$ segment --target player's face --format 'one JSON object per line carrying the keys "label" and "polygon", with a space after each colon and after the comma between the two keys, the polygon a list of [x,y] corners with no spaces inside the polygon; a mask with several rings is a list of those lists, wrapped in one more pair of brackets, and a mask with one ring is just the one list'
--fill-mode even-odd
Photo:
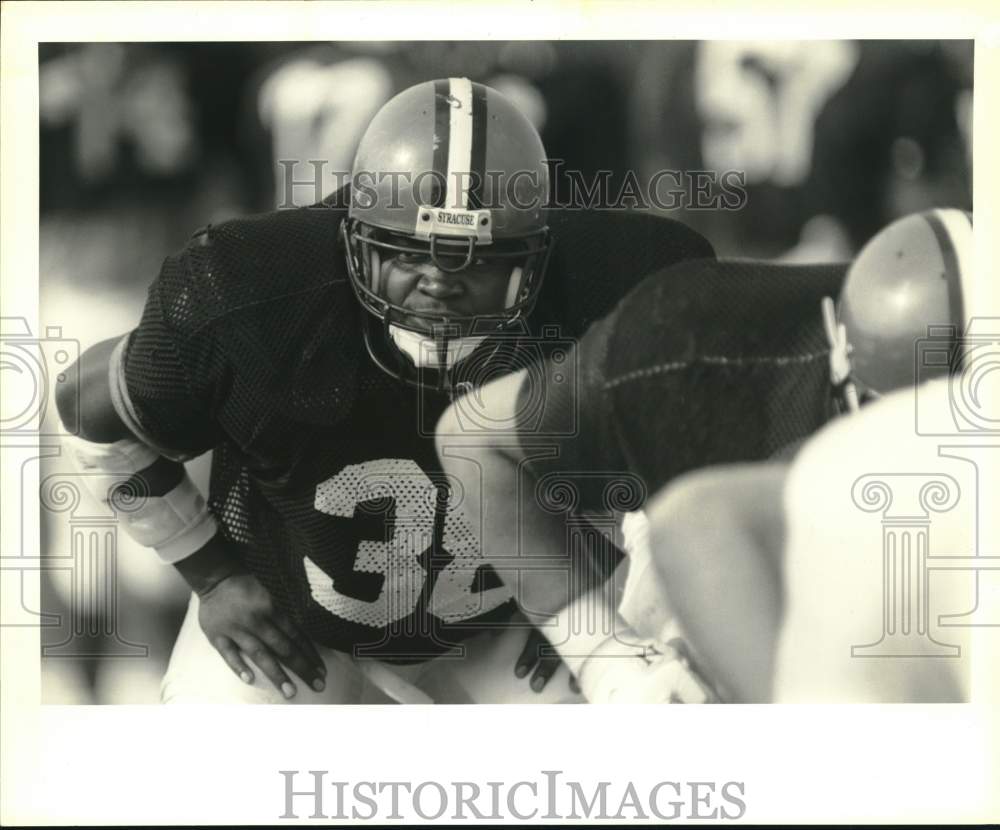
{"label": "player's face", "polygon": [[[496,314],[503,310],[511,272],[510,262],[476,260],[459,272],[451,273],[443,271],[432,262],[429,254],[399,253],[391,257],[385,257],[381,263],[380,280],[383,296],[394,304],[410,310],[448,317],[470,317]],[[432,324],[426,319],[415,316],[405,320],[409,324],[429,331]]]}

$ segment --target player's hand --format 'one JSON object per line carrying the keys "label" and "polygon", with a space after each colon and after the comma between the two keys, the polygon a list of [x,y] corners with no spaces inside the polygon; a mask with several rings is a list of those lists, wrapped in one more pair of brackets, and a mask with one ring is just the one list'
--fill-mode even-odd
{"label": "player's hand", "polygon": [[323,690],[326,667],[312,643],[276,605],[267,589],[249,572],[237,572],[223,578],[200,595],[199,622],[209,641],[236,675],[249,684],[254,682],[254,674],[244,658],[249,658],[287,700],[292,698],[298,689],[285,670],[286,666],[318,692]]}
{"label": "player's hand", "polygon": [[[531,629],[524,647],[515,665],[515,677],[524,678],[534,669],[530,682],[530,687],[537,693],[543,691],[549,680],[558,669],[563,660],[557,656],[541,656],[542,648],[552,649],[544,635],[537,629]],[[571,675],[570,685],[574,692],[579,691],[575,680]]]}

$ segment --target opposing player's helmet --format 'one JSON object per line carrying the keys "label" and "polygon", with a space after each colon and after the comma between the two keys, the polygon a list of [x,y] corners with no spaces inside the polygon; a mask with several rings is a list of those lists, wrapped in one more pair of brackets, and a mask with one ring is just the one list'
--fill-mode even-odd
{"label": "opposing player's helmet", "polygon": [[823,308],[824,320],[831,347],[831,380],[847,410],[856,410],[860,402],[957,369],[956,362],[917,367],[917,341],[937,333],[955,339],[965,330],[972,274],[973,239],[971,214],[957,209],[936,209],[898,219],[867,242],[850,267],[835,310],[832,299],[825,298]]}
{"label": "opposing player's helmet", "polygon": [[[353,167],[349,216],[341,229],[351,281],[360,302],[369,315],[365,329],[366,344],[373,359],[387,372],[409,382],[447,386],[450,363],[446,358],[455,342],[502,330],[520,323],[534,306],[543,279],[550,243],[545,210],[549,186],[544,147],[534,126],[506,97],[491,88],[461,77],[416,84],[393,98],[376,114],[360,142]],[[511,267],[505,305],[487,318],[436,314],[404,308],[389,301],[379,283],[382,259],[402,255],[427,257],[444,273],[458,273],[478,261],[499,261]],[[397,346],[401,332],[408,337],[432,338],[441,355],[437,372],[418,371]]]}

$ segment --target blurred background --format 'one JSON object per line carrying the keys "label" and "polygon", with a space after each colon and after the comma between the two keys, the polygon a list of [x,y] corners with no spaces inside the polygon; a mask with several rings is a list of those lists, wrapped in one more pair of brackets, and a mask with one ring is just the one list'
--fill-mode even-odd
{"label": "blurred background", "polygon": [[[195,229],[236,215],[273,209],[284,201],[280,159],[325,160],[325,171],[348,171],[357,142],[372,115],[394,94],[416,82],[460,74],[488,84],[511,96],[538,127],[550,157],[589,177],[608,169],[613,194],[629,170],[643,182],[659,170],[743,171],[748,203],[739,211],[677,209],[669,214],[705,233],[721,256],[764,257],[796,261],[845,260],[892,218],[935,205],[971,209],[972,41],[595,42],[57,44],[40,46],[40,319],[80,349],[134,327],[164,256],[182,247]],[[62,457],[43,459],[42,553],[55,564],[42,572],[43,701],[53,703],[153,703],[188,596],[183,584],[153,553],[134,545],[73,481],[73,471]],[[207,487],[207,457],[191,463],[193,477]],[[312,181],[313,167],[296,164],[295,180]],[[298,203],[311,203],[309,188],[298,188]]]}

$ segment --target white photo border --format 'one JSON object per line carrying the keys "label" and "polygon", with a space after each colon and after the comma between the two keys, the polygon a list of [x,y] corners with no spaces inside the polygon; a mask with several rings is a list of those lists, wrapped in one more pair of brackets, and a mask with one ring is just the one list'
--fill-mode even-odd
{"label": "white photo border", "polygon": [[[0,626],[0,734],[2,738],[0,818],[4,824],[193,824],[278,823],[283,807],[283,782],[278,770],[324,769],[343,780],[509,781],[540,778],[542,770],[560,770],[579,781],[743,781],[747,805],[743,822],[981,822],[1000,819],[1000,719],[997,699],[960,706],[481,707],[245,707],[41,707],[39,684],[39,631]],[[881,1],[842,3],[827,0],[808,13],[795,3],[715,3],[707,12],[694,3],[441,3],[407,2],[6,3],[2,10],[2,167],[0,171],[0,264],[3,312],[38,324],[38,43],[56,41],[533,39],[844,38],[976,38],[974,192],[980,275],[994,274],[998,251],[996,136],[1000,134],[1000,14],[987,3],[953,2],[919,6]],[[3,554],[38,536],[37,514],[19,517],[20,488],[37,493],[38,479],[22,481],[18,449],[3,445]],[[998,314],[994,281],[982,276],[982,314]],[[19,599],[4,570],[1,602]],[[986,674],[976,680],[988,694],[997,688]],[[980,631],[976,637],[999,639],[1000,633]]]}

